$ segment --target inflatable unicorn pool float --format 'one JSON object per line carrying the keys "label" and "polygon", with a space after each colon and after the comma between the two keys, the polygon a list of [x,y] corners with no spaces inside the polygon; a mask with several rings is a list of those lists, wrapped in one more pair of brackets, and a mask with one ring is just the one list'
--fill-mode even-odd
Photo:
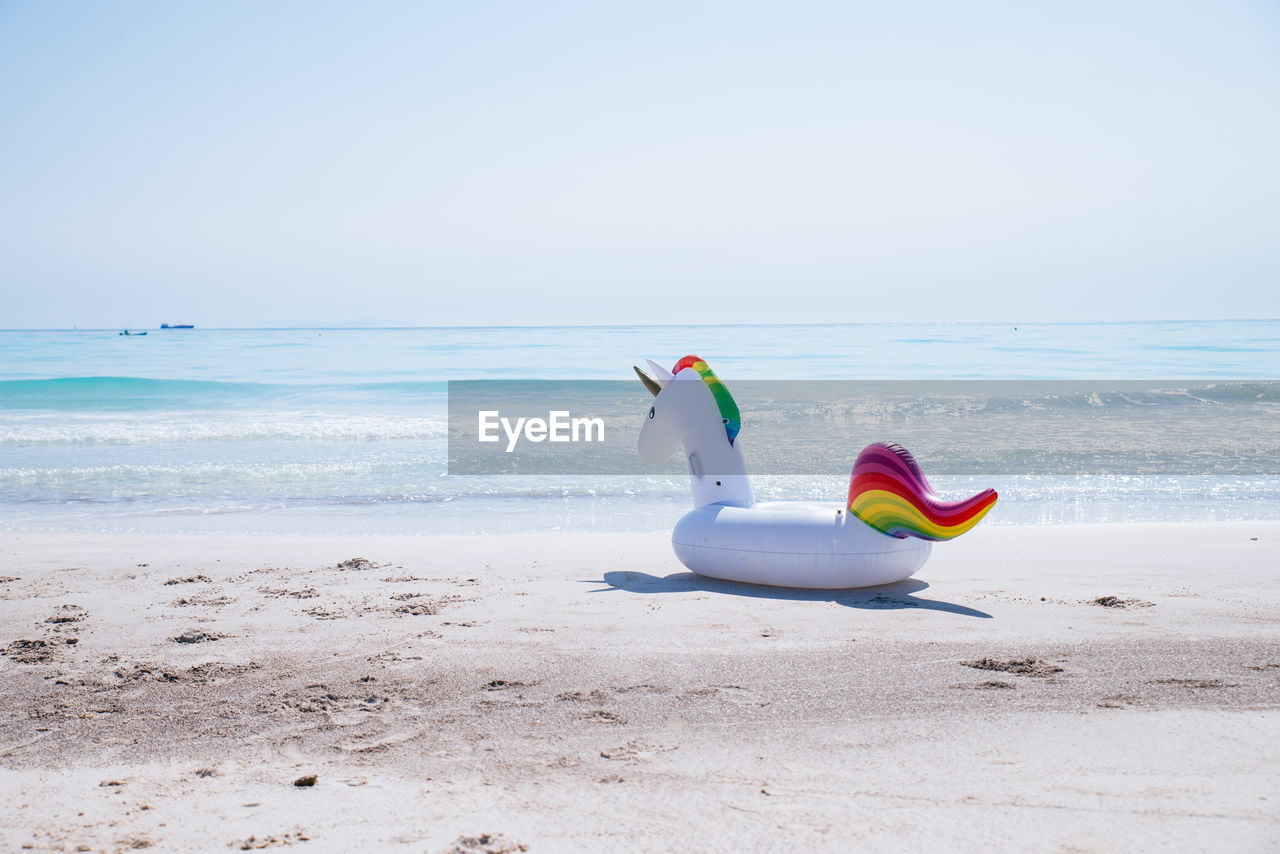
{"label": "inflatable unicorn pool float", "polygon": [[908,578],[923,566],[935,541],[949,540],[973,528],[995,504],[998,494],[990,488],[962,501],[946,502],[937,497],[911,454],[897,444],[873,443],[855,459],[846,507],[794,502],[755,502],[738,438],[742,426],[738,407],[724,384],[697,355],[682,358],[671,371],[648,359],[649,372],[634,369],[654,398],[638,438],[639,453],[648,464],[660,465],[681,445],[687,458],[695,508],[678,521],[671,540],[677,557],[690,571],[713,578],[766,585],[818,589],[842,589],[886,584]]}

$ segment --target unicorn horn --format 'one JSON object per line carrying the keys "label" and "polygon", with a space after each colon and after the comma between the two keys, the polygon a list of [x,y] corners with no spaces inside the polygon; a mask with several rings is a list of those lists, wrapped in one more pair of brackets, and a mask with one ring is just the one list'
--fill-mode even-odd
{"label": "unicorn horn", "polygon": [[655,397],[662,391],[662,384],[639,368],[638,366],[632,366],[644,386]]}

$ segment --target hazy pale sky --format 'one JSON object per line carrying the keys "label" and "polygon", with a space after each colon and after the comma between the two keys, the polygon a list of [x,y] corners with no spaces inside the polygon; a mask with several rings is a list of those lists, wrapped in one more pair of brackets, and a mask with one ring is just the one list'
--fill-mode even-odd
{"label": "hazy pale sky", "polygon": [[442,324],[1231,318],[1280,317],[1280,6],[1273,2],[895,3],[581,3],[0,2],[0,327],[333,324]]}

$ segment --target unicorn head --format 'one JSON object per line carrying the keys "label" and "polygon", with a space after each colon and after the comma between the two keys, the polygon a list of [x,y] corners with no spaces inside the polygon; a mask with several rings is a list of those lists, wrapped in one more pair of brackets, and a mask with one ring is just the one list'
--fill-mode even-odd
{"label": "unicorn head", "polygon": [[741,423],[738,407],[725,386],[700,357],[691,355],[682,358],[670,372],[652,360],[646,360],[650,373],[634,367],[641,381],[654,397],[641,430],[637,449],[644,460],[654,465],[662,463],[679,447],[683,447],[690,474],[695,506],[721,505],[752,506],[753,498],[738,439]]}

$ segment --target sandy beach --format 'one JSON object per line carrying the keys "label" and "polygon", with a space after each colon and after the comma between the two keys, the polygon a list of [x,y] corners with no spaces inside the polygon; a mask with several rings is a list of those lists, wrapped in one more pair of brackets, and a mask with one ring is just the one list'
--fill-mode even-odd
{"label": "sandy beach", "polygon": [[665,535],[331,538],[22,534],[0,535],[0,848],[7,850],[229,850],[295,846],[303,850],[515,851],[1112,850],[1277,851],[1280,827],[1280,522],[984,528],[937,549],[916,580],[862,591],[811,593],[712,582],[682,571]]}

